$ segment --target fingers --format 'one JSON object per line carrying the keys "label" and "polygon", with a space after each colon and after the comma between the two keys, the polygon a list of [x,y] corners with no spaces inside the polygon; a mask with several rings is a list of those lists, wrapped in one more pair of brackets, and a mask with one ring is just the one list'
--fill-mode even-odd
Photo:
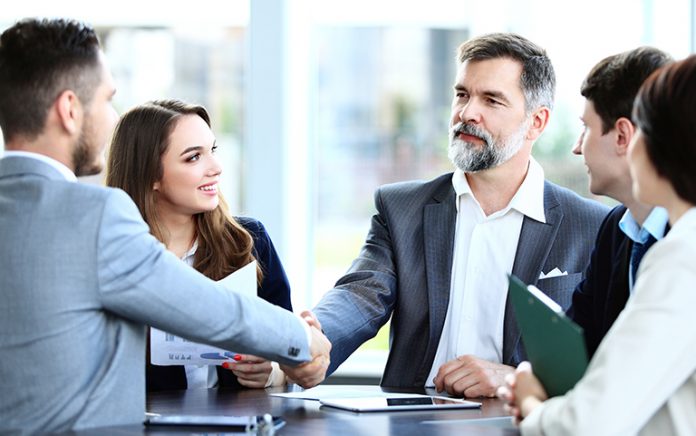
{"label": "fingers", "polygon": [[311,326],[316,328],[321,331],[322,329],[321,325],[319,321],[312,311],[308,310],[304,310],[306,311],[301,312],[300,316]]}
{"label": "fingers", "polygon": [[[330,362],[331,343],[320,330],[314,322],[310,319],[310,327],[312,338],[310,349],[312,360],[298,366],[294,367],[281,366],[284,372],[294,381],[302,387],[306,388],[315,386],[323,381],[326,375]],[[306,312],[302,312],[304,317]],[[306,317],[311,319],[311,316]]]}
{"label": "fingers", "polygon": [[478,397],[494,397],[498,388],[504,384],[505,376],[513,372],[514,368],[504,365],[479,359],[474,356],[461,356],[456,359],[445,363],[439,370],[435,380],[436,389],[441,392],[445,391],[449,394],[455,396]]}
{"label": "fingers", "polygon": [[324,380],[329,364],[329,359],[321,355],[316,357],[311,361],[296,367],[288,367],[281,364],[281,369],[285,372],[290,379],[304,388],[310,388],[316,386]]}
{"label": "fingers", "polygon": [[248,354],[236,354],[234,358],[235,362],[233,363],[261,363],[267,361],[264,358]]}
{"label": "fingers", "polygon": [[448,362],[447,362],[440,367],[434,381],[435,386],[437,391],[440,392],[447,390],[448,393],[454,383],[467,374],[462,374],[462,370],[466,364],[458,360],[453,360]]}
{"label": "fingers", "polygon": [[237,378],[240,384],[247,387],[254,388],[265,388],[272,370],[272,363],[256,356],[249,355],[245,355],[237,362],[225,362],[222,366],[226,369],[230,370]]}
{"label": "fingers", "polygon": [[250,379],[246,379],[242,377],[238,377],[237,379],[240,384],[245,387],[250,388],[257,389],[261,389],[266,387],[266,380]]}

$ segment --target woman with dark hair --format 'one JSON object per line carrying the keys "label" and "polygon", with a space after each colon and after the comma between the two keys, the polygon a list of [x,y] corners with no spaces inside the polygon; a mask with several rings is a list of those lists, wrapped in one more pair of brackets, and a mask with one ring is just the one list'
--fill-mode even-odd
{"label": "woman with dark hair", "polygon": [[[215,154],[217,147],[207,111],[201,106],[187,104],[176,100],[153,101],[136,107],[122,116],[115,130],[108,157],[106,185],[123,189],[132,197],[153,235],[177,256],[211,279],[218,280],[257,259],[258,296],[292,312],[288,280],[270,238],[260,222],[250,218],[232,217],[217,186],[222,169]],[[200,387],[249,387],[260,388],[284,383],[285,377],[276,364],[251,355],[237,355],[234,362],[224,363],[224,368],[209,366],[165,366],[147,365],[147,390],[151,391]]]}
{"label": "woman with dark hair", "polygon": [[684,60],[664,67],[651,75],[642,86],[634,104],[633,117],[638,129],[629,148],[629,159],[634,194],[640,202],[667,208],[671,231],[649,250],[641,264],[633,295],[619,318],[601,343],[584,376],[571,391],[562,396],[549,399],[528,363],[523,362],[505,386],[499,392],[521,424],[522,435],[567,435],[696,434],[696,329],[693,322],[696,303],[696,54]]}

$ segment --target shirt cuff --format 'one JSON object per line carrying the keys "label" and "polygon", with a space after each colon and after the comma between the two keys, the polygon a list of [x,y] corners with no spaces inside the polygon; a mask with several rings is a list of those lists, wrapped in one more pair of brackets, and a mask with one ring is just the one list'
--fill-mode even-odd
{"label": "shirt cuff", "polygon": [[271,362],[272,368],[271,372],[264,387],[265,388],[285,385],[286,381],[285,374],[280,368],[278,362]]}

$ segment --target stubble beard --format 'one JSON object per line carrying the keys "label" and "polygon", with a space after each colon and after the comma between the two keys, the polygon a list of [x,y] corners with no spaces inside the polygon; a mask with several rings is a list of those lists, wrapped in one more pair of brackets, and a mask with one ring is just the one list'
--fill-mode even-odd
{"label": "stubble beard", "polygon": [[98,174],[102,171],[103,167],[101,163],[97,159],[98,147],[94,144],[95,136],[91,128],[91,124],[88,117],[86,117],[75,147],[72,154],[75,176],[88,176]]}

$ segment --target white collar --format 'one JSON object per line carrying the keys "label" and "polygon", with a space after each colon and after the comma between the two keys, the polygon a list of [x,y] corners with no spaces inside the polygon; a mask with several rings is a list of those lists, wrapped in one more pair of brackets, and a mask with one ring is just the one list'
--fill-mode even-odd
{"label": "white collar", "polygon": [[[501,211],[503,214],[510,209],[514,209],[526,216],[542,223],[546,222],[545,218],[544,199],[544,174],[543,169],[534,158],[530,156],[528,171],[522,183],[506,208]],[[464,172],[457,168],[452,177],[452,182],[458,200],[461,195],[467,194],[473,196]],[[459,200],[456,204],[459,211]]]}

